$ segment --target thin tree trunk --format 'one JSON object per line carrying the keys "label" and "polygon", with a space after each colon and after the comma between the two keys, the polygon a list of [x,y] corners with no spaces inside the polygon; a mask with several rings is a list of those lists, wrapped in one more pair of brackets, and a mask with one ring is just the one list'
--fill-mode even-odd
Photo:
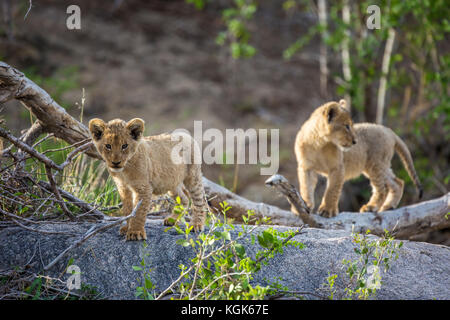
{"label": "thin tree trunk", "polygon": [[327,19],[327,11],[326,0],[318,0],[318,13],[319,23],[323,29],[321,33],[320,54],[319,62],[320,64],[320,88],[322,97],[327,98],[327,88],[328,78],[329,72],[327,64],[327,46],[325,40],[328,34],[327,30],[328,26]]}
{"label": "thin tree trunk", "polygon": [[[342,58],[342,63],[344,80],[346,81],[347,85],[350,85],[352,78],[350,63],[349,43],[350,37],[350,32],[348,28],[350,24],[350,7],[349,0],[344,0],[343,2],[342,15],[342,19],[346,26],[345,35],[342,44],[341,54]],[[344,97],[347,103],[348,110],[351,110],[351,106],[352,102],[351,99],[351,95],[347,92]]]}
{"label": "thin tree trunk", "polygon": [[382,74],[380,80],[379,88],[378,93],[376,121],[377,124],[383,124],[383,118],[385,106],[385,100],[387,85],[387,80],[392,52],[394,44],[396,32],[393,28],[390,28],[388,32],[388,37],[386,43],[385,49],[382,62]]}

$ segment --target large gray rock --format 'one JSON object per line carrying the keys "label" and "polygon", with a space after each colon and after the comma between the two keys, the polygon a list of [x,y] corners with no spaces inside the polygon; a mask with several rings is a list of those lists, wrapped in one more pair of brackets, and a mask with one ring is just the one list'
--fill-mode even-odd
{"label": "large gray rock", "polygon": [[[81,268],[81,282],[97,287],[104,299],[133,299],[140,274],[131,267],[138,264],[144,255],[144,251],[149,254],[146,258],[147,264],[152,270],[152,278],[159,291],[165,288],[180,274],[179,263],[187,264],[192,256],[191,250],[174,243],[181,237],[174,229],[164,232],[165,228],[160,221],[147,221],[148,246],[144,249],[142,242],[127,242],[119,235],[117,227],[98,234],[70,252],[47,273],[53,276],[60,276],[67,266],[69,259],[73,258],[73,263]],[[270,261],[255,277],[255,283],[266,284],[265,279],[271,280],[282,277],[281,283],[291,290],[314,292],[325,282],[329,274],[339,274],[339,278],[345,279],[346,275],[342,267],[342,259],[357,259],[354,252],[355,244],[351,242],[351,237],[346,231],[326,230],[307,228],[293,239],[305,244],[302,250],[290,247]],[[383,274],[383,284],[376,297],[380,299],[450,299],[450,251],[448,247],[423,243],[404,241],[404,245],[400,250],[399,259],[394,262],[387,274]],[[47,264],[88,230],[93,225],[87,224],[45,224],[41,228],[48,231],[71,232],[77,236],[59,235],[46,235],[17,228],[0,229],[0,270],[29,264],[34,272],[38,272]],[[249,242],[245,244],[248,253],[253,254],[260,249],[258,245],[252,246]],[[276,227],[282,231],[290,228],[284,227]],[[65,274],[62,279],[67,279],[70,274]],[[259,227],[258,233],[266,227]],[[238,235],[236,230],[231,236]]]}

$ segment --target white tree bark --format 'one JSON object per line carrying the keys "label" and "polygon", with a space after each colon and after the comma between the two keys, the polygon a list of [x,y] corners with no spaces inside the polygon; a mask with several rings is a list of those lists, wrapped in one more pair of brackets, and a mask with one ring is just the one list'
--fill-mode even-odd
{"label": "white tree bark", "polygon": [[[450,228],[450,217],[446,216],[450,209],[450,192],[439,198],[400,208],[393,210],[377,213],[365,213],[343,212],[332,218],[325,218],[315,214],[310,214],[308,218],[308,223],[313,227],[329,229],[343,229],[347,231],[364,232],[369,229],[372,234],[383,235],[385,230],[395,234],[399,238],[407,238],[413,235],[435,230]],[[284,176],[276,175],[269,179],[270,183],[269,186],[273,187],[288,198],[288,201],[295,205],[295,202],[300,203],[304,200],[294,198],[298,193]]]}
{"label": "white tree bark", "polygon": [[[341,54],[342,58],[343,75],[346,82],[348,84],[351,82],[352,78],[350,63],[349,43],[350,37],[350,32],[348,28],[350,24],[350,7],[349,0],[343,0],[342,16],[342,20],[346,25],[345,35],[342,44]],[[347,103],[348,110],[351,110],[351,105],[352,103],[350,94],[346,93],[344,97]]]}
{"label": "white tree bark", "polygon": [[382,74],[380,80],[379,88],[378,93],[377,103],[376,124],[383,124],[383,118],[385,106],[385,100],[387,85],[387,80],[392,52],[394,44],[396,33],[394,29],[390,28],[388,32],[388,37],[386,42],[385,49],[382,62]]}
{"label": "white tree bark", "polygon": [[[21,72],[5,63],[0,61],[0,104],[15,99],[21,102],[25,107],[31,111],[43,128],[43,131],[54,133],[55,136],[64,140],[72,144],[90,137],[88,128],[68,114],[65,109],[52,99],[48,93],[29,79]],[[93,147],[85,153],[93,157],[99,158],[98,154]]]}
{"label": "white tree bark", "polygon": [[328,26],[327,19],[327,11],[326,0],[318,0],[318,13],[319,23],[323,29],[321,33],[320,56],[319,60],[320,66],[320,83],[321,93],[324,98],[327,94],[327,88],[328,78],[329,72],[327,64],[327,46],[325,42],[325,38],[327,37],[327,30]]}

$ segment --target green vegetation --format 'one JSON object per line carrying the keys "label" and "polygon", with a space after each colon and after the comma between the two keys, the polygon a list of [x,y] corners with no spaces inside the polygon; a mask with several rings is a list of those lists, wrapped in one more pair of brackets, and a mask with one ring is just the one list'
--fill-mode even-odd
{"label": "green vegetation", "polygon": [[[176,243],[193,251],[194,255],[189,265],[180,264],[180,277],[171,284],[168,288],[158,295],[154,291],[155,285],[151,279],[151,269],[145,266],[145,253],[139,265],[132,268],[142,273],[142,277],[138,278],[142,284],[136,290],[136,296],[146,299],[155,299],[170,294],[176,299],[221,299],[234,300],[263,299],[266,295],[274,293],[281,286],[275,281],[266,286],[255,285],[251,284],[253,277],[267,262],[278,254],[282,254],[285,248],[290,246],[302,249],[304,244],[290,239],[298,233],[292,230],[281,232],[270,227],[255,235],[259,223],[269,223],[267,219],[260,221],[254,221],[254,214],[249,210],[242,226],[234,226],[227,218],[227,212],[232,208],[225,202],[221,204],[223,221],[209,212],[206,227],[206,231],[195,236],[191,234],[192,228],[185,219],[187,209],[182,206],[179,197],[175,209],[179,214],[178,224],[167,229],[174,229],[182,236]],[[246,251],[243,242],[258,243],[261,248],[254,256]],[[232,240],[231,231],[237,231],[237,237]],[[249,226],[249,221],[256,224]]]}
{"label": "green vegetation", "polygon": [[334,274],[327,277],[327,286],[329,293],[329,299],[333,300],[337,296],[341,299],[357,299],[366,300],[375,296],[377,290],[381,288],[382,282],[382,273],[386,273],[390,267],[391,263],[397,259],[399,254],[399,249],[403,246],[403,242],[395,241],[393,237],[386,231],[384,237],[372,240],[370,240],[368,236],[371,230],[367,230],[365,234],[352,233],[352,240],[358,247],[354,247],[354,251],[357,255],[359,259],[353,260],[343,259],[342,263],[348,277],[342,281],[346,282],[343,289],[336,285],[338,275]]}

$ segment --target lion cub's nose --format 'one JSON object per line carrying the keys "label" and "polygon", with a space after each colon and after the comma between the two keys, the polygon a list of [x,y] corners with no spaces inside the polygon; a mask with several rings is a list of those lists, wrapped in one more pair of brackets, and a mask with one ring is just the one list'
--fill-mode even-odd
{"label": "lion cub's nose", "polygon": [[112,164],[115,166],[117,166],[122,162],[120,161],[116,162],[112,162]]}

